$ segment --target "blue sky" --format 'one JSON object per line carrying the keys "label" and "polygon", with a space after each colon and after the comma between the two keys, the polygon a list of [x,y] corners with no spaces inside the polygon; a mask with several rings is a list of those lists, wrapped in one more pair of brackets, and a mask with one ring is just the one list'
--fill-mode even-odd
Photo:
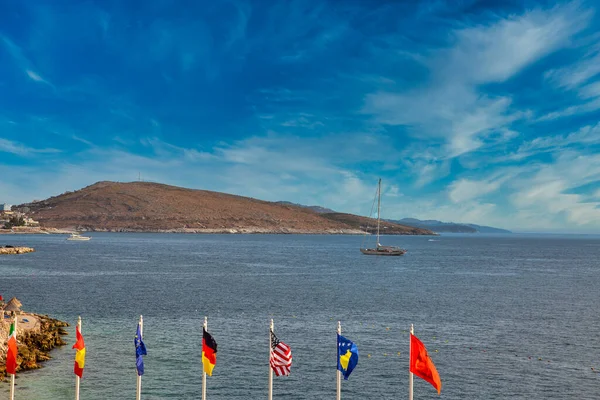
{"label": "blue sky", "polygon": [[378,176],[384,180],[383,218],[415,217],[488,224],[518,230],[600,232],[600,6],[597,2],[461,1],[209,1],[33,1],[1,3],[0,15],[0,202],[19,203],[75,190],[101,180],[132,181],[138,178],[181,186],[227,192],[264,199],[323,205],[341,211],[368,215]]}

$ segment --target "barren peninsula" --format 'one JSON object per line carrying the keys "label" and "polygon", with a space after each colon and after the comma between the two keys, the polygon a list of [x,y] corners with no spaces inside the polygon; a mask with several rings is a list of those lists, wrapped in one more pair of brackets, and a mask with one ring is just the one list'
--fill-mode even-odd
{"label": "barren peninsula", "polygon": [[[350,214],[330,213],[319,213],[304,207],[265,201],[223,193],[185,188],[149,182],[134,182],[126,183],[102,181],[76,191],[66,193],[40,201],[18,205],[17,209],[27,209],[29,214],[40,223],[41,229],[68,229],[85,231],[161,232],[214,233],[273,233],[306,234],[360,234],[367,230],[371,231],[375,224],[375,220]],[[434,235],[432,231],[386,222],[385,234],[416,235]]]}

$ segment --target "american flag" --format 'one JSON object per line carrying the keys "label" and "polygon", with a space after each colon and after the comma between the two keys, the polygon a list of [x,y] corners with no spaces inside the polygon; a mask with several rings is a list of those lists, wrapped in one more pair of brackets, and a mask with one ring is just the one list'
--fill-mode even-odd
{"label": "american flag", "polygon": [[285,375],[289,375],[292,362],[292,358],[291,349],[288,345],[280,341],[271,330],[271,344],[272,346],[270,358],[270,365],[273,370],[277,376]]}

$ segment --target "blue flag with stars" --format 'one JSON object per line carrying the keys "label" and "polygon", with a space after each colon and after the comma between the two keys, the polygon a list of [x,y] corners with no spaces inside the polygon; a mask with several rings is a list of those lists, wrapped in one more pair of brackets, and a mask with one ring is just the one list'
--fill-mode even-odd
{"label": "blue flag with stars", "polygon": [[146,347],[143,341],[142,342],[142,337],[139,322],[138,325],[136,335],[134,341],[136,352],[136,366],[138,375],[141,376],[145,373],[144,372],[143,355],[147,355]]}
{"label": "blue flag with stars", "polygon": [[338,334],[337,337],[338,350],[337,365],[337,369],[342,372],[345,380],[347,380],[353,370],[356,366],[358,362],[359,355],[357,346],[353,342]]}

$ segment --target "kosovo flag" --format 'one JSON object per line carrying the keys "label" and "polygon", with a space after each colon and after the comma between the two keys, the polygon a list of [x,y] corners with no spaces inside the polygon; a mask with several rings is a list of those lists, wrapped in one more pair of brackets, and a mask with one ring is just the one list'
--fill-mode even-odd
{"label": "kosovo flag", "polygon": [[143,355],[147,355],[146,347],[143,341],[142,342],[142,337],[139,322],[138,325],[136,335],[134,341],[135,346],[136,350],[136,362],[137,372],[139,376],[142,376],[144,373]]}
{"label": "kosovo flag", "polygon": [[353,370],[356,366],[358,362],[359,355],[357,347],[353,342],[338,334],[337,336],[338,350],[337,365],[337,369],[342,372],[345,380],[347,380]]}

